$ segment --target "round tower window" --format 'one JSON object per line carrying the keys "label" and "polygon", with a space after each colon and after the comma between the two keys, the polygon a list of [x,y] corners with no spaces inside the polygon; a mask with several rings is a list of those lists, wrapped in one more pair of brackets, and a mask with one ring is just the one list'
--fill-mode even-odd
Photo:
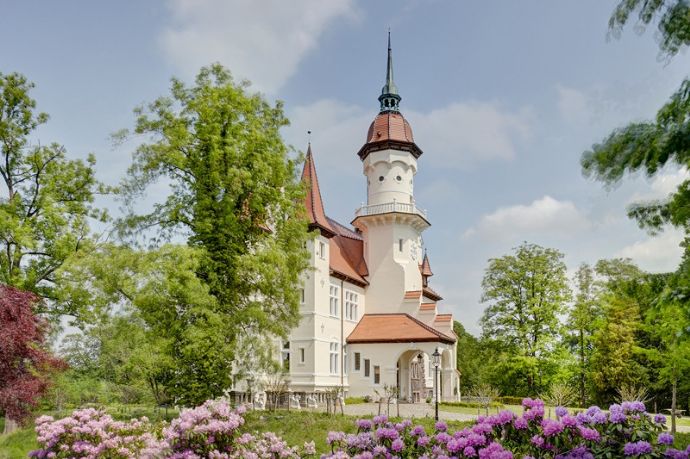
{"label": "round tower window", "polygon": [[396,176],[396,181],[401,182],[402,178],[401,180],[401,176],[397,175],[399,176]]}
{"label": "round tower window", "polygon": [[384,176],[379,176],[379,180],[380,182],[384,181]]}

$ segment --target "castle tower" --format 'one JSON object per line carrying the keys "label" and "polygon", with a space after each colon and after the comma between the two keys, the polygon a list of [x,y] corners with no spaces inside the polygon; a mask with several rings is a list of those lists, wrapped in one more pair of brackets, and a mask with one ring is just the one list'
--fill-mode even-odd
{"label": "castle tower", "polygon": [[367,203],[357,210],[352,224],[363,234],[365,245],[364,249],[366,262],[369,269],[369,286],[367,296],[367,312],[388,313],[401,312],[416,313],[424,286],[420,266],[422,260],[421,233],[430,226],[425,213],[417,207],[414,197],[414,177],[417,171],[417,162],[422,153],[421,149],[415,144],[411,127],[400,112],[399,106],[401,99],[393,78],[393,62],[389,35],[386,80],[379,97],[380,111],[370,126],[365,143],[357,153],[363,164],[363,172],[367,179]]}

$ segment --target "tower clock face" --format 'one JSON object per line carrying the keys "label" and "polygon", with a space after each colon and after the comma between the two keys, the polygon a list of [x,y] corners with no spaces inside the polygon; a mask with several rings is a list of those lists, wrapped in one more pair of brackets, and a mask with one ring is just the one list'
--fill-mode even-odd
{"label": "tower clock face", "polygon": [[417,261],[419,257],[419,251],[421,247],[421,242],[419,238],[417,238],[410,243],[410,256],[412,260]]}

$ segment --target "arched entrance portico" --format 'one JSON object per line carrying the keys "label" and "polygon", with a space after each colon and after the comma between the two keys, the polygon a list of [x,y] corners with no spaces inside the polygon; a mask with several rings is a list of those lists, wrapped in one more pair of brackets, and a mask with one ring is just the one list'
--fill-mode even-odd
{"label": "arched entrance portico", "polygon": [[397,386],[400,399],[412,403],[423,403],[430,395],[430,389],[433,384],[432,376],[428,373],[429,363],[429,355],[425,352],[419,349],[404,351],[399,358],[397,364]]}

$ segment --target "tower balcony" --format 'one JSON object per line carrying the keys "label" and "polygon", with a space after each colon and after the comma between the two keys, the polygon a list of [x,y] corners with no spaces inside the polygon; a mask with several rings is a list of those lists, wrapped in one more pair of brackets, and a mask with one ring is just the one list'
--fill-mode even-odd
{"label": "tower balcony", "polygon": [[392,202],[370,205],[363,205],[355,211],[355,218],[360,217],[374,215],[378,215],[390,213],[399,213],[417,215],[421,216],[425,220],[427,220],[427,211],[419,208],[415,204],[392,201]]}

